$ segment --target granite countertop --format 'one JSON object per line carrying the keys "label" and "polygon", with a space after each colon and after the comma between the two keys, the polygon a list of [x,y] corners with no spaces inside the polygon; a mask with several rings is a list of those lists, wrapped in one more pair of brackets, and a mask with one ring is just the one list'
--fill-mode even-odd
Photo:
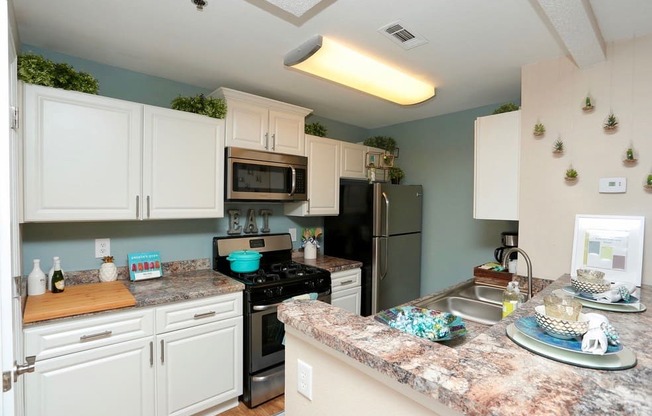
{"label": "granite countertop", "polygon": [[350,260],[333,257],[330,256],[320,255],[315,259],[304,259],[302,253],[298,252],[293,255],[292,260],[296,262],[320,268],[327,270],[332,273],[335,272],[343,271],[362,267],[363,263],[359,261]]}
{"label": "granite countertop", "polygon": [[[282,304],[278,310],[279,319],[301,333],[453,409],[471,415],[594,415],[598,414],[641,415],[652,415],[652,388],[649,383],[652,376],[652,337],[647,329],[652,327],[652,313],[619,313],[590,310],[605,315],[619,332],[623,345],[635,352],[638,361],[635,368],[619,371],[605,371],[582,368],[557,362],[532,353],[513,343],[505,334],[506,327],[519,317],[533,315],[534,306],[541,304],[544,296],[569,284],[569,275],[564,275],[507,318],[460,345],[447,346],[442,343],[434,343],[400,332],[378,322],[370,317],[364,318],[317,301],[301,301]],[[642,286],[641,299],[652,299],[652,286]]]}

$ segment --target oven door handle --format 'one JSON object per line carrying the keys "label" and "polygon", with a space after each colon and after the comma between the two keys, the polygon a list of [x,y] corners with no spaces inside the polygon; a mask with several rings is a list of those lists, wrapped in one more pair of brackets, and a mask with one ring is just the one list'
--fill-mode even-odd
{"label": "oven door handle", "polygon": [[296,190],[296,169],[292,166],[288,166],[288,167],[291,171],[292,176],[291,177],[291,189],[289,195],[289,196],[293,196]]}
{"label": "oven door handle", "polygon": [[[263,311],[275,308],[282,304],[283,302],[273,304],[269,305],[254,305],[253,308],[254,311]],[[322,293],[318,293],[318,296],[317,300],[322,297],[326,296],[331,292],[327,291]]]}

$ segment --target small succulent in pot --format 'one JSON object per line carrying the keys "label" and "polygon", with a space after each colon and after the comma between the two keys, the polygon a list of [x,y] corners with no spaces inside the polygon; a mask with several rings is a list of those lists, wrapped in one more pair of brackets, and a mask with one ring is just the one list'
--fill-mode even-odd
{"label": "small succulent in pot", "polygon": [[567,168],[565,175],[565,179],[569,180],[573,180],[577,179],[578,175],[578,172],[573,168],[569,168],[568,170]]}
{"label": "small succulent in pot", "polygon": [[628,148],[626,152],[626,160],[631,161],[635,160],[634,155],[633,149],[632,148]]}
{"label": "small succulent in pot", "polygon": [[542,136],[545,132],[545,126],[541,123],[536,123],[534,127],[534,131],[533,132],[534,136]]}
{"label": "small succulent in pot", "polygon": [[558,139],[554,142],[553,147],[553,152],[556,153],[563,153],[564,151],[564,142],[560,139]]}
{"label": "small succulent in pot", "polygon": [[652,174],[649,174],[646,181],[647,185],[652,186]]}
{"label": "small succulent in pot", "polygon": [[594,108],[592,103],[591,100],[590,96],[587,95],[585,99],[585,105],[583,108],[584,111],[589,111],[593,109]]}
{"label": "small succulent in pot", "polygon": [[603,126],[605,130],[613,130],[617,128],[619,123],[617,118],[616,117],[613,113],[610,113],[607,118]]}

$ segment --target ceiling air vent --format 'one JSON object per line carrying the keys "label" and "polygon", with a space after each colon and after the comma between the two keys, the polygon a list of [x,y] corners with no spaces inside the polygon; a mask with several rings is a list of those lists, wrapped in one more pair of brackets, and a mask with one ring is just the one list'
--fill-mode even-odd
{"label": "ceiling air vent", "polygon": [[378,31],[405,49],[408,50],[427,43],[428,41],[422,36],[412,30],[408,30],[400,21],[391,23],[380,28]]}

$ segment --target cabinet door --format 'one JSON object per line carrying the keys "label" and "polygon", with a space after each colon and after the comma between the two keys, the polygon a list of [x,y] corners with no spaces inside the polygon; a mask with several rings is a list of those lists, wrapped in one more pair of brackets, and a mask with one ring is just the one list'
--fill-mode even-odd
{"label": "cabinet door", "polygon": [[153,356],[153,338],[141,339],[66,355],[37,362],[35,372],[24,375],[25,397],[25,416],[31,416],[132,416],[155,415],[155,394]]}
{"label": "cabinet door", "polygon": [[308,157],[308,200],[304,202],[286,203],[284,207],[284,214],[292,216],[311,216],[338,215],[339,211],[339,151],[340,141],[310,135],[306,135],[306,153]]}
{"label": "cabinet door", "polygon": [[506,113],[478,118],[475,123],[475,141],[474,218],[481,219],[518,220],[518,207],[520,159],[520,111]]}
{"label": "cabinet door", "polygon": [[331,299],[331,303],[332,305],[346,310],[359,315],[360,314],[361,300],[361,287],[358,286],[353,288],[341,290],[332,294]]}
{"label": "cabinet door", "polygon": [[367,175],[366,168],[366,146],[345,142],[341,142],[340,171],[340,175],[342,178],[365,179]]}
{"label": "cabinet door", "polygon": [[25,146],[24,159],[24,221],[75,221],[137,219],[137,199],[141,192],[141,145],[142,105],[88,94],[26,84],[24,107],[25,122],[24,135]]}
{"label": "cabinet door", "polygon": [[224,142],[223,137],[224,125],[222,120],[190,113],[155,107],[145,106],[144,113],[143,180],[143,201],[142,218],[147,219],[180,218],[214,218],[223,216],[224,187]]}
{"label": "cabinet door", "polygon": [[243,334],[242,317],[238,317],[171,332],[157,337],[157,356],[158,366],[157,371],[158,415],[191,415],[242,395],[242,375],[243,367],[242,338]]}
{"label": "cabinet door", "polygon": [[270,139],[268,133],[268,126],[269,112],[267,108],[248,103],[236,101],[229,101],[226,119],[226,145],[231,146],[261,150],[267,150],[271,148]]}
{"label": "cabinet door", "polygon": [[305,120],[304,116],[290,113],[286,113],[274,110],[270,110],[269,115],[269,128],[271,136],[269,150],[280,153],[300,155],[304,155],[305,147],[305,135],[304,131],[305,125]]}

